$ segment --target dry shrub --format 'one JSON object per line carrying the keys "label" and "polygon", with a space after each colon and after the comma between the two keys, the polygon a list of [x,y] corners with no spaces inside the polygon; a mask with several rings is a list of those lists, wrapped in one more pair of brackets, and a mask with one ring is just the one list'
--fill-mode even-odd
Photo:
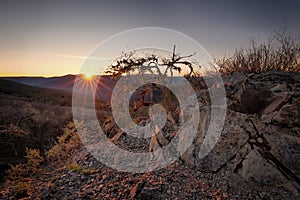
{"label": "dry shrub", "polygon": [[46,152],[46,155],[49,160],[64,161],[68,159],[72,156],[73,152],[80,147],[80,139],[78,134],[75,128],[75,124],[73,122],[69,122],[69,123],[66,128],[64,133],[61,136],[57,137],[57,142],[55,142],[55,144],[50,150]]}
{"label": "dry shrub", "polygon": [[[80,145],[80,139],[75,129],[75,126],[73,122],[70,122],[67,126],[63,135],[59,136],[57,141],[53,148],[46,152],[47,159],[57,161],[64,161],[65,164],[69,157],[70,158],[75,149],[78,149]],[[12,164],[11,168],[7,170],[7,176],[4,178],[7,180],[14,181],[30,177],[32,177],[40,172],[41,167],[41,163],[45,160],[43,156],[41,156],[40,151],[36,149],[30,149],[26,148],[26,154],[25,158],[27,159],[27,163],[18,164],[14,166]]]}
{"label": "dry shrub", "polygon": [[25,156],[27,159],[27,165],[31,167],[35,171],[37,170],[40,165],[44,160],[44,158],[40,155],[40,151],[35,149],[26,149],[26,156]]}
{"label": "dry shrub", "polygon": [[[46,152],[46,156],[48,162],[47,165],[41,165],[45,159],[41,155],[39,150],[35,149],[26,149],[26,156],[27,162],[22,164],[17,164],[6,171],[7,174],[5,178],[4,189],[1,193],[0,196],[13,196],[16,198],[25,198],[29,197],[34,189],[32,182],[38,179],[43,179],[44,174],[49,172],[49,164],[53,164],[58,167],[59,165],[64,166],[69,163],[68,160],[71,156],[73,154],[74,150],[79,148],[80,142],[79,137],[75,129],[74,123],[70,122],[67,126],[63,135],[59,136],[57,141],[53,148]],[[85,169],[79,166],[72,165],[69,170],[79,171],[83,173],[94,173],[93,169]]]}
{"label": "dry shrub", "polygon": [[224,74],[228,74],[234,72],[240,72],[257,73],[269,71],[279,71],[296,72],[300,72],[300,45],[299,40],[295,38],[290,35],[286,34],[286,28],[279,32],[275,32],[275,35],[266,42],[258,44],[255,40],[251,40],[249,48],[236,50],[234,54],[230,57],[225,57],[221,59],[216,59],[216,63],[219,67],[220,73]]}
{"label": "dry shrub", "polygon": [[40,165],[44,160],[44,158],[40,155],[40,151],[36,149],[30,149],[26,148],[26,154],[27,162],[23,164],[18,164],[14,166],[11,166],[11,168],[7,170],[7,176],[4,178],[7,180],[13,180],[11,181],[18,180],[24,178],[29,177],[36,174],[39,170]]}

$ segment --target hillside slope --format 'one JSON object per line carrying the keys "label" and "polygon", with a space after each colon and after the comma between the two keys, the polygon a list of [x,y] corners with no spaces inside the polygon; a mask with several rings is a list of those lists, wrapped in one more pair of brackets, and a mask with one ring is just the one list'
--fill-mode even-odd
{"label": "hillside slope", "polygon": [[71,93],[66,91],[57,90],[53,89],[49,89],[26,85],[7,80],[0,79],[0,180],[2,178],[4,171],[8,166],[8,164],[17,164],[24,161],[25,151],[26,147],[40,149],[42,152],[49,148],[53,145],[55,138],[63,132],[63,129],[72,116],[71,109]]}
{"label": "hillside slope", "polygon": [[[17,178],[11,177],[1,189],[0,194],[4,200],[10,197],[32,199],[36,198],[47,199],[279,199],[300,199],[300,162],[300,125],[299,121],[300,105],[300,74],[276,73],[254,74],[235,73],[224,77],[228,104],[226,121],[221,136],[213,150],[203,159],[199,159],[198,152],[203,141],[203,133],[207,128],[208,111],[209,101],[200,101],[201,118],[200,123],[201,127],[193,144],[180,159],[164,169],[142,174],[136,174],[121,172],[106,166],[94,158],[81,144],[74,126],[69,124],[65,134],[45,157],[45,161],[39,163],[37,170],[33,170],[31,162],[23,166],[24,171]],[[174,116],[175,122],[167,119],[165,135],[157,132],[157,136],[143,142],[121,132],[109,140],[124,150],[147,152],[151,145],[157,149],[175,132],[172,127],[176,121]],[[100,124],[107,135],[119,133],[118,128],[108,111],[100,116],[103,120]],[[208,99],[207,89],[197,91],[198,99]],[[107,150],[106,154],[117,160],[122,158]],[[142,118],[139,123],[140,125],[148,123],[148,119]],[[101,140],[99,144],[93,143],[95,148],[101,145]],[[138,160],[137,163],[129,163],[139,167]],[[176,112],[171,115],[176,116]]]}
{"label": "hillside slope", "polygon": [[29,99],[32,99],[36,101],[45,101],[50,102],[53,104],[67,105],[70,106],[71,104],[71,92],[54,89],[48,89],[39,87],[31,86],[16,82],[8,80],[0,79],[0,93],[17,97],[21,97]]}
{"label": "hillside slope", "polygon": [[63,90],[71,91],[73,87],[74,82],[76,75],[65,75],[67,76],[55,77],[51,77],[47,78],[43,77],[1,77],[1,79],[9,80],[12,81],[28,85],[41,87],[46,88],[58,89]]}

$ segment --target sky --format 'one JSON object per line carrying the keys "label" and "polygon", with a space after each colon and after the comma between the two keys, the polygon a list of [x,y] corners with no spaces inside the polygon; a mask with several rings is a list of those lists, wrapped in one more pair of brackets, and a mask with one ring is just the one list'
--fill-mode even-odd
{"label": "sky", "polygon": [[232,54],[236,48],[246,47],[251,38],[256,38],[263,41],[277,30],[285,26],[287,21],[288,31],[296,37],[300,38],[300,11],[300,0],[254,0],[248,1],[236,0],[174,1],[167,0],[151,1],[134,0],[118,1],[83,1],[75,0],[45,1],[25,0],[27,1],[1,0],[0,7],[0,76],[58,76],[68,74],[77,74],[84,60],[89,54],[100,42],[113,35],[126,30],[141,27],[160,27],[172,29],[183,33],[191,37],[203,46],[212,57],[220,57]]}

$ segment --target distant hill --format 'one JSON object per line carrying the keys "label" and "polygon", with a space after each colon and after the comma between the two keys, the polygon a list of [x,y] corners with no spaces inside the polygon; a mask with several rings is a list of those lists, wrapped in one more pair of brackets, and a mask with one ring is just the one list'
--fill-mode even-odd
{"label": "distant hill", "polygon": [[[17,90],[21,93],[26,96],[31,95],[26,91],[29,90],[37,90],[32,87],[32,86],[39,87],[38,91],[42,89],[41,88],[53,89],[67,92],[72,92],[75,80],[75,79],[77,75],[64,75],[66,76],[56,77],[52,77],[48,78],[42,77],[0,77],[0,80],[5,81],[3,80],[10,81],[12,82],[7,82],[3,85],[6,85],[6,90],[11,84],[11,88],[15,88],[19,87],[15,84],[17,83],[22,84],[22,86],[20,86],[21,90]],[[112,79],[107,76],[102,76],[99,80],[97,92],[97,98],[100,99],[105,100],[109,100],[112,92],[112,90],[117,80],[113,79]],[[26,85],[27,87],[23,87]]]}
{"label": "distant hill", "polygon": [[[43,77],[0,77],[0,80],[7,80],[19,83],[28,85],[29,86],[36,86],[36,87],[52,89],[61,90],[65,91],[72,92],[73,90],[74,83],[77,76],[78,75],[70,75],[72,74],[58,77],[51,77],[47,78]],[[106,101],[110,100],[114,86],[118,80],[116,79],[111,78],[108,76],[99,76],[99,82],[96,84],[98,85],[96,98]],[[180,86],[180,80],[175,77],[174,76],[173,83],[174,83],[178,82]],[[84,81],[80,81],[84,86],[85,82],[84,79],[81,79]],[[84,87],[88,87],[87,83]],[[22,93],[27,94],[27,91]]]}
{"label": "distant hill", "polygon": [[45,88],[49,88],[63,90],[71,91],[73,88],[73,86],[76,75],[64,75],[66,76],[56,77],[51,77],[47,78],[43,77],[3,77],[0,79],[8,80],[24,84],[28,85],[41,87]]}
{"label": "distant hill", "polygon": [[21,97],[29,99],[36,101],[50,102],[53,104],[57,104],[61,105],[70,106],[71,104],[71,92],[69,91],[64,91],[55,89],[51,89],[33,86],[23,84],[8,80],[0,79],[0,94],[8,95],[10,96]]}

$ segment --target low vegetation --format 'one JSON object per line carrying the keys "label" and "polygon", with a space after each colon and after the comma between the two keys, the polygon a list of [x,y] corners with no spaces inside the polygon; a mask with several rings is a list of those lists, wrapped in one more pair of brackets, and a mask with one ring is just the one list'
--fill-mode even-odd
{"label": "low vegetation", "polygon": [[40,151],[35,149],[26,149],[26,156],[27,162],[22,164],[18,164],[14,166],[11,166],[11,169],[7,170],[7,177],[6,175],[5,179],[11,181],[15,181],[26,177],[35,175],[39,170],[40,164],[43,162],[44,158],[40,155]]}
{"label": "low vegetation", "polygon": [[257,73],[271,71],[275,71],[300,72],[300,40],[286,33],[286,28],[281,31],[275,33],[275,35],[269,38],[267,42],[258,43],[254,39],[250,41],[249,47],[242,49],[237,49],[232,56],[226,57],[220,59],[216,59],[216,63],[219,67],[220,73],[224,74],[228,74],[234,72],[242,72]]}
{"label": "low vegetation", "polygon": [[79,148],[80,146],[80,139],[78,134],[76,131],[75,126],[73,122],[70,122],[67,126],[64,133],[60,136],[58,136],[54,146],[48,151],[47,150],[46,155],[49,160],[56,161],[56,163],[62,161],[64,162],[71,158],[71,157],[74,152],[74,150]]}
{"label": "low vegetation", "polygon": [[1,195],[9,195],[13,194],[16,198],[20,198],[29,197],[32,190],[34,190],[34,185],[33,185],[36,180],[43,180],[43,177],[53,170],[53,166],[55,166],[55,170],[65,169],[70,171],[84,174],[88,174],[95,173],[96,170],[83,167],[70,159],[72,155],[80,146],[80,141],[73,122],[70,122],[66,127],[65,131],[62,135],[57,138],[57,141],[53,147],[43,155],[41,155],[40,151],[36,149],[26,149],[26,162],[21,164],[13,165],[7,170],[5,179],[4,188]]}
{"label": "low vegetation", "polygon": [[36,178],[42,173],[42,169],[40,167],[41,163],[45,160],[44,159],[40,154],[39,150],[33,149],[26,149],[26,156],[27,162],[22,164],[18,164],[14,166],[13,166],[8,170],[7,171],[7,176],[5,177],[6,183],[5,181],[4,189],[2,192],[5,197],[6,192],[8,192],[13,193],[16,198],[21,198],[26,197],[29,195],[31,182]]}

